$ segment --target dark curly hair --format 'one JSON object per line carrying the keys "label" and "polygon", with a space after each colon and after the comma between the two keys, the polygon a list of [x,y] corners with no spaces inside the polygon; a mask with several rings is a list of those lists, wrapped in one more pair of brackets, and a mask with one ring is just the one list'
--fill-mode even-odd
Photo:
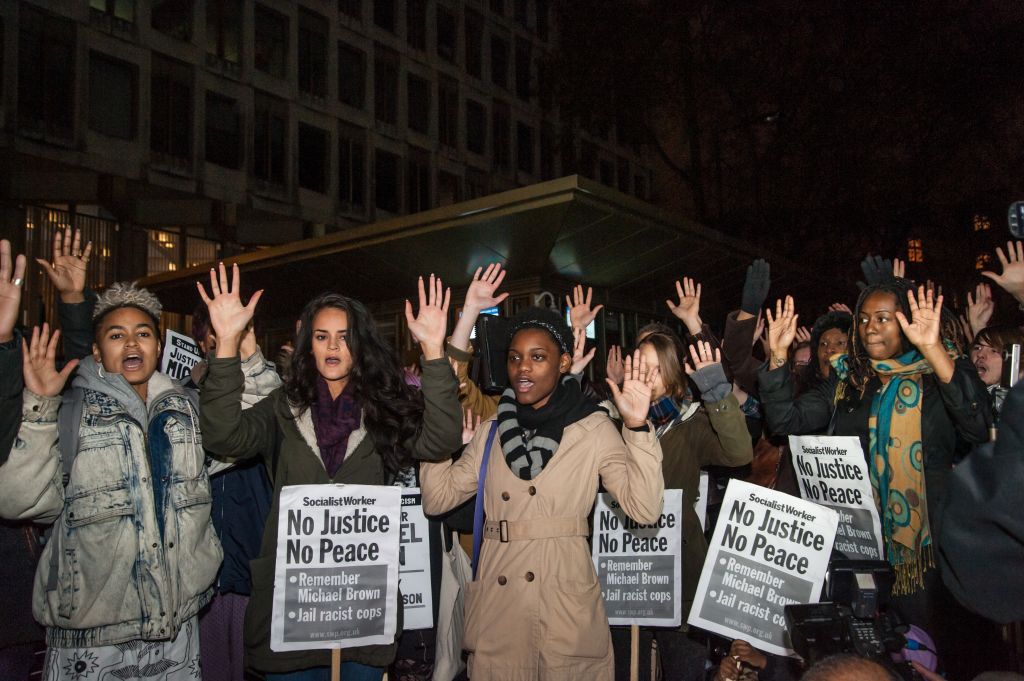
{"label": "dark curly hair", "polygon": [[289,402],[303,414],[316,400],[318,371],[312,352],[312,322],[319,311],[329,307],[344,311],[348,318],[347,346],[354,362],[349,379],[354,385],[356,398],[362,410],[364,427],[373,438],[376,450],[380,454],[387,472],[394,474],[411,460],[408,452],[403,449],[403,443],[416,436],[421,427],[424,408],[422,395],[407,384],[395,350],[383,340],[367,308],[357,300],[332,292],[325,292],[310,300],[302,311],[289,376],[284,387]]}
{"label": "dark curly hair", "polygon": [[[912,317],[907,296],[908,292],[913,290],[912,284],[907,280],[900,278],[871,285],[865,288],[861,293],[856,303],[850,335],[848,359],[849,379],[852,385],[862,392],[875,373],[859,336],[859,315],[865,300],[874,293],[885,293],[892,294],[896,300],[897,309],[903,313],[909,321]],[[902,351],[906,351],[911,345],[900,328],[900,332]]]}

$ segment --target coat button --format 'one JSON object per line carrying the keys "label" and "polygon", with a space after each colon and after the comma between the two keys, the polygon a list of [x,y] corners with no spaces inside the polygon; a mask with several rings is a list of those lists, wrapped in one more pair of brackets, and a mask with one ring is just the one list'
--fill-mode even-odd
{"label": "coat button", "polygon": [[151,547],[155,549],[158,548],[158,544],[157,543],[153,543]]}
{"label": "coat button", "polygon": [[504,501],[508,501],[510,498],[510,494],[506,491],[501,493],[501,497]]}
{"label": "coat button", "polygon": [[497,577],[497,581],[499,585],[503,586],[507,584],[507,579],[504,575]]}
{"label": "coat button", "polygon": [[169,542],[168,548],[172,548],[174,547],[174,543],[173,542]]}
{"label": "coat button", "polygon": [[525,574],[525,578],[527,582],[531,582],[535,580],[535,576],[533,572],[528,572]]}
{"label": "coat button", "polygon": [[535,496],[537,492],[536,487],[534,486],[530,486],[528,490],[530,496]]}

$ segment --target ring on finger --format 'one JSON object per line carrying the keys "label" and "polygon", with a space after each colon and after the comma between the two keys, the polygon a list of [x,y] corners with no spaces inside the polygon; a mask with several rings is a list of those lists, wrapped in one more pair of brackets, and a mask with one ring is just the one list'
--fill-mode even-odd
{"label": "ring on finger", "polygon": [[20,278],[15,278],[12,282],[14,286],[19,287],[23,284],[23,279],[19,277]]}

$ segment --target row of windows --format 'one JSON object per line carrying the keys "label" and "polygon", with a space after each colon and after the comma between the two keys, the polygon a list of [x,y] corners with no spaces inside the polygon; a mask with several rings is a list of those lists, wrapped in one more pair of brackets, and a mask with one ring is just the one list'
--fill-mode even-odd
{"label": "row of windows", "polygon": [[[323,99],[328,96],[329,34],[327,18],[300,8],[298,20],[298,44],[296,53],[299,89],[302,93]],[[532,78],[532,49],[530,41],[518,37],[513,48],[507,39],[491,34],[489,41],[489,77],[494,85],[513,92],[520,99],[528,101],[534,93]],[[279,78],[288,77],[289,41],[289,17],[257,4],[255,8],[254,64],[256,69]],[[337,53],[339,101],[357,108],[364,108],[366,74],[369,60],[364,50],[339,41]],[[482,78],[484,61],[484,21],[479,14],[467,9],[465,16],[465,64],[468,75]],[[458,27],[455,15],[439,6],[437,10],[437,55],[455,64],[458,39]],[[375,83],[388,92],[398,68],[399,55],[378,44],[375,49],[374,64]],[[511,77],[513,61],[515,77]]]}
{"label": "row of windows", "polygon": [[[301,91],[320,97],[327,97],[327,78],[329,22],[327,17],[301,7],[298,14],[298,39],[295,54]],[[254,7],[254,66],[259,70],[280,78],[287,78],[289,59],[289,17],[257,2]],[[524,101],[531,96],[531,44],[529,39],[518,37],[513,40],[492,34],[488,40],[490,60],[489,79],[497,86],[513,90]],[[243,0],[209,0],[206,4],[206,52],[213,57],[236,67],[242,62]],[[154,29],[177,39],[192,41],[193,0],[157,0],[152,3],[151,24]],[[479,78],[484,78],[485,16],[467,6],[463,13],[461,25],[464,38],[463,61],[467,74]],[[435,50],[439,57],[453,64],[459,63],[458,51],[460,23],[458,9],[436,4],[434,8]],[[428,0],[409,0],[405,4],[406,42],[415,49],[427,50]],[[547,41],[549,6],[548,0],[516,0],[514,15],[518,23],[525,27],[534,23],[541,38]],[[135,21],[135,0],[89,0],[94,18],[130,25]],[[395,0],[373,0],[373,20],[376,25],[392,33],[397,33],[398,7]],[[362,0],[339,0],[339,11],[358,19],[362,18]],[[491,2],[491,10],[504,16],[504,2]],[[515,81],[509,78],[513,59],[515,67]]]}

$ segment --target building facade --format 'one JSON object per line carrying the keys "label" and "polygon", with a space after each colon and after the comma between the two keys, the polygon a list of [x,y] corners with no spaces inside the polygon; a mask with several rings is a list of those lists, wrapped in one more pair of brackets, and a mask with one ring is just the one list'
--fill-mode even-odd
{"label": "building facade", "polygon": [[[292,241],[449,204],[577,172],[629,194],[649,200],[650,171],[637,147],[616,141],[614,129],[587,133],[561,120],[551,102],[547,60],[558,40],[551,0],[151,0],[21,0],[0,6],[0,130],[2,229],[20,251],[47,258],[54,228],[67,224],[83,228],[98,247],[89,271],[92,286],[185,268],[245,250]],[[45,280],[35,271],[27,288],[24,321],[29,324],[51,314]]]}

